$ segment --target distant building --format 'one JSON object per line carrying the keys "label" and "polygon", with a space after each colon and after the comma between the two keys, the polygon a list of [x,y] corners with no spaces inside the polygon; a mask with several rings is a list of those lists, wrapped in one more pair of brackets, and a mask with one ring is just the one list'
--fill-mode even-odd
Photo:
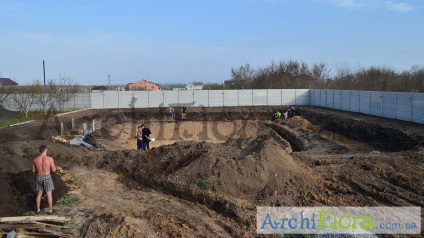
{"label": "distant building", "polygon": [[91,87],[91,91],[122,91],[120,86],[113,85],[115,86],[95,86]]}
{"label": "distant building", "polygon": [[143,79],[134,83],[129,83],[126,88],[129,91],[157,91],[161,88],[160,87],[159,85],[148,81]]}
{"label": "distant building", "polygon": [[186,90],[202,90],[203,88],[203,83],[201,82],[192,82],[194,83],[190,83],[185,86]]}
{"label": "distant building", "polygon": [[109,89],[105,86],[95,86],[91,88],[91,91],[105,91]]}
{"label": "distant building", "polygon": [[15,86],[19,84],[9,78],[0,78],[0,85],[11,86]]}

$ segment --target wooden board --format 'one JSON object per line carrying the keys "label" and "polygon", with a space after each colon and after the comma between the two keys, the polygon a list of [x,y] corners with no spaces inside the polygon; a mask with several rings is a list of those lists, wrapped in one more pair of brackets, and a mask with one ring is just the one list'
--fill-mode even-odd
{"label": "wooden board", "polygon": [[16,233],[16,237],[68,237],[72,230],[69,228],[62,225],[65,222],[70,221],[70,219],[65,217],[61,217],[56,215],[48,215],[44,216],[31,216],[9,217],[0,217],[0,235],[7,235],[10,231],[14,230]]}
{"label": "wooden board", "polygon": [[61,217],[57,215],[45,215],[41,216],[26,216],[8,217],[0,217],[0,223],[8,222],[31,221],[57,221],[59,222],[70,221],[70,219],[65,217]]}

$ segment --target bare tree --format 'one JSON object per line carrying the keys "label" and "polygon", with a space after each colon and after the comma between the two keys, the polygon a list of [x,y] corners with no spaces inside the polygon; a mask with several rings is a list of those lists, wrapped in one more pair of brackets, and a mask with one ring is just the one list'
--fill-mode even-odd
{"label": "bare tree", "polygon": [[13,91],[14,90],[16,86],[6,85],[1,84],[0,87],[0,108],[5,106],[4,105],[4,104],[8,98],[12,95]]}
{"label": "bare tree", "polygon": [[56,81],[57,87],[56,93],[54,94],[61,107],[61,111],[65,111],[64,110],[65,103],[69,101],[78,91],[78,87],[76,83],[74,83],[72,79],[66,76],[59,76],[58,80]]}
{"label": "bare tree", "polygon": [[33,83],[36,85],[41,89],[37,90],[36,101],[43,107],[44,115],[47,115],[47,112],[50,106],[56,98],[57,88],[58,88],[54,80],[49,80],[47,81],[47,85],[43,86],[42,86],[40,80],[39,82],[38,80]]}
{"label": "bare tree", "polygon": [[36,85],[34,84],[30,84],[32,85],[27,85],[16,87],[16,91],[14,89],[13,100],[17,107],[21,112],[25,113],[25,117],[28,118],[28,114],[32,107],[36,101],[36,96],[39,92],[40,88]]}
{"label": "bare tree", "polygon": [[410,71],[409,75],[410,74],[411,81],[413,81],[413,87],[411,91],[418,92],[424,92],[424,66],[421,66],[415,65],[411,67]]}
{"label": "bare tree", "polygon": [[321,63],[315,64],[312,67],[312,76],[316,79],[322,82],[330,78],[330,70],[324,62],[319,62]]}
{"label": "bare tree", "polygon": [[249,64],[244,65],[246,66],[241,66],[237,69],[232,68],[231,71],[231,73],[233,80],[231,87],[237,89],[241,89],[248,88],[251,80],[252,80],[255,74],[254,70],[251,68]]}

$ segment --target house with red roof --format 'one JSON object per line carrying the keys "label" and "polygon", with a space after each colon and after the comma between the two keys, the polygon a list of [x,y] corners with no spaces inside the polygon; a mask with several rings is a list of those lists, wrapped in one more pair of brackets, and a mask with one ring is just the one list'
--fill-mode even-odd
{"label": "house with red roof", "polygon": [[157,84],[150,82],[146,80],[142,79],[142,80],[132,83],[129,83],[127,86],[127,90],[130,91],[158,91],[160,88],[161,87]]}

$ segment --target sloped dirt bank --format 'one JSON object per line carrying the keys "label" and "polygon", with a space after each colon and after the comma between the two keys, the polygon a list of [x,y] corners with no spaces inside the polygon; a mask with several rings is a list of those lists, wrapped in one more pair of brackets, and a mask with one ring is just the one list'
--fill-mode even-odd
{"label": "sloped dirt bank", "polygon": [[305,106],[299,110],[302,116],[313,124],[318,126],[322,129],[329,131],[334,132],[349,138],[366,143],[378,149],[381,149],[387,151],[399,151],[412,149],[423,144],[424,140],[423,132],[424,130],[424,125],[420,124],[395,120],[373,116],[334,110]]}

